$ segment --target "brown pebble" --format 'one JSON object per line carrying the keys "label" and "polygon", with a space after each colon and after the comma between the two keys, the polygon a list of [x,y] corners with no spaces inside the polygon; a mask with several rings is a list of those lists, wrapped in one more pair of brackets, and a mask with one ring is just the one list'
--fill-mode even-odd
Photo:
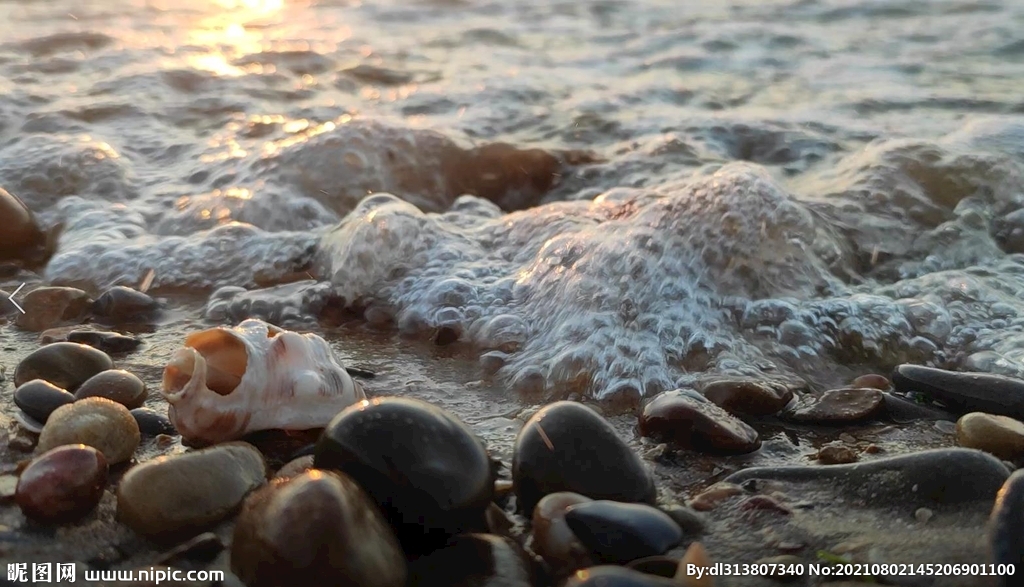
{"label": "brown pebble", "polygon": [[858,460],[857,453],[849,447],[840,443],[830,443],[821,447],[817,454],[817,459],[822,463],[828,465],[853,463]]}
{"label": "brown pebble", "polygon": [[80,385],[95,374],[113,368],[113,362],[107,354],[90,346],[67,342],[57,342],[39,348],[21,360],[15,370],[14,377],[15,387],[34,379],[43,379],[61,388],[73,393]]}
{"label": "brown pebble", "polygon": [[547,495],[539,501],[532,514],[532,526],[533,550],[547,562],[558,575],[564,575],[581,568],[589,566],[594,562],[587,549],[579,540],[567,524],[565,517],[566,511],[574,505],[591,502],[591,499],[580,494],[571,492],[558,492]]}
{"label": "brown pebble", "polygon": [[876,415],[884,404],[884,395],[880,390],[871,388],[847,388],[827,391],[820,395],[805,395],[798,400],[795,405],[784,411],[782,415],[794,421],[824,424],[838,424],[866,419]]}
{"label": "brown pebble", "polygon": [[0,261],[33,258],[35,250],[45,246],[46,236],[40,228],[33,213],[17,196],[0,187],[0,218],[4,218],[4,230],[0,232]]}
{"label": "brown pebble", "polygon": [[723,502],[733,497],[746,493],[740,486],[732,483],[724,482],[719,482],[709,487],[692,499],[689,503],[690,507],[698,511],[709,511],[714,509]]}
{"label": "brown pebble", "polygon": [[645,405],[638,422],[641,435],[671,443],[679,447],[690,448],[705,452],[739,454],[751,452],[758,449],[761,443],[755,430],[717,405],[701,397],[691,390],[675,390],[661,393]]}
{"label": "brown pebble", "polygon": [[701,384],[699,389],[706,398],[720,407],[733,414],[744,414],[754,416],[762,416],[771,415],[779,412],[792,400],[793,394],[792,390],[781,383],[743,379],[716,379]]}
{"label": "brown pebble", "polygon": [[888,378],[882,375],[876,374],[866,374],[858,377],[853,380],[850,385],[851,388],[872,388],[884,391],[891,389],[891,384]]}
{"label": "brown pebble", "polygon": [[955,430],[957,441],[960,446],[982,450],[1003,459],[1013,459],[1024,456],[1024,423],[1009,417],[978,412],[972,412],[961,417],[956,424]]}
{"label": "brown pebble", "polygon": [[42,287],[28,292],[20,302],[25,312],[19,313],[16,319],[16,323],[19,328],[35,332],[41,332],[66,322],[82,320],[86,315],[93,301],[85,291],[79,289],[67,287]]}
{"label": "brown pebble", "polygon": [[107,482],[108,465],[103,453],[89,446],[80,444],[61,446],[42,454],[31,462],[20,475],[16,491],[16,500],[23,513],[28,517],[41,522],[54,523],[70,522],[79,519],[94,509],[102,496]]}
{"label": "brown pebble", "polygon": [[79,400],[90,397],[103,397],[116,402],[131,410],[142,406],[147,398],[148,394],[145,383],[129,371],[110,369],[97,374],[85,381],[76,391],[74,395]]}

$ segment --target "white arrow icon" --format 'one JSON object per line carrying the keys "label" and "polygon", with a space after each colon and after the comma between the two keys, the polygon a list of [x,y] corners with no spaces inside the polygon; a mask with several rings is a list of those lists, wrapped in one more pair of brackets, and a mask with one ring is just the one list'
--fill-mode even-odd
{"label": "white arrow icon", "polygon": [[12,294],[9,295],[9,299],[22,314],[26,313],[24,309],[13,299],[21,290],[26,284],[22,283]]}

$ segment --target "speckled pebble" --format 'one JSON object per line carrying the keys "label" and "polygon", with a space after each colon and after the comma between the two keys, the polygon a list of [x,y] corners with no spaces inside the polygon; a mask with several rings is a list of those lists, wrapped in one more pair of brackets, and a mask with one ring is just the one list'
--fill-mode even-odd
{"label": "speckled pebble", "polygon": [[37,449],[44,452],[58,446],[69,444],[84,444],[100,450],[111,465],[129,460],[140,443],[141,437],[138,425],[128,410],[122,405],[104,398],[86,398],[61,407],[51,414],[40,435]]}
{"label": "speckled pebble", "polygon": [[956,424],[956,437],[959,445],[968,448],[983,450],[998,457],[1011,460],[1019,457],[1024,456],[1024,423],[1009,417],[976,412],[972,412],[961,417]]}
{"label": "speckled pebble", "polygon": [[95,375],[83,383],[75,392],[76,399],[82,399],[90,397],[103,397],[121,404],[130,410],[141,407],[144,403],[148,395],[146,384],[132,373],[124,370],[107,370]]}

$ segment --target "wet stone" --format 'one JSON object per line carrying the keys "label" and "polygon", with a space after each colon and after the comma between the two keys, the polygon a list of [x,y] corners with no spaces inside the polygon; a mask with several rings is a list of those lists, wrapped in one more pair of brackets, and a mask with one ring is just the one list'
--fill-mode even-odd
{"label": "wet stone", "polygon": [[109,289],[99,296],[91,306],[91,310],[94,315],[104,319],[108,322],[119,323],[140,322],[149,320],[158,316],[162,307],[160,303],[145,293],[123,286],[116,286]]}
{"label": "wet stone", "polygon": [[775,414],[782,410],[793,398],[792,390],[780,383],[742,379],[721,379],[707,382],[702,384],[699,389],[705,397],[713,403],[733,414],[742,414],[754,416],[763,416]]}
{"label": "wet stone", "polygon": [[113,465],[129,460],[140,443],[141,435],[137,423],[125,407],[107,399],[93,397],[62,406],[52,413],[44,426],[39,438],[38,450],[47,451],[58,446],[69,444],[85,444],[103,452],[109,464]]}
{"label": "wet stone", "polygon": [[325,471],[311,470],[289,479],[276,479],[247,498],[235,526],[230,556],[231,570],[249,587],[285,587],[295,585],[357,585],[363,587],[403,587],[407,574],[405,558],[393,533],[370,497],[347,475]]}
{"label": "wet stone", "polygon": [[90,346],[67,342],[58,342],[40,348],[30,354],[21,361],[15,370],[14,382],[17,387],[33,379],[42,379],[70,392],[74,392],[77,387],[93,376],[103,371],[113,368],[113,363],[107,354]]}
{"label": "wet stone", "polygon": [[642,435],[683,448],[690,448],[705,452],[742,454],[751,452],[760,448],[760,440],[756,431],[718,406],[691,393],[680,390],[663,392],[645,405],[639,420],[639,430]]}
{"label": "wet stone", "polygon": [[0,261],[4,261],[30,259],[35,256],[35,250],[45,246],[46,236],[40,228],[33,213],[16,195],[10,193],[4,189],[0,187],[0,218],[4,218],[4,230],[0,232]]}
{"label": "wet stone", "polygon": [[114,332],[87,330],[73,330],[66,335],[67,341],[91,346],[107,353],[116,354],[132,352],[138,348],[143,342],[137,338]]}
{"label": "wet stone", "polygon": [[817,460],[823,464],[828,465],[855,463],[858,459],[856,451],[840,442],[835,442],[826,444],[820,448],[816,456]]}
{"label": "wet stone", "polygon": [[35,332],[41,332],[66,322],[77,321],[84,319],[93,300],[85,291],[79,289],[67,287],[42,287],[28,292],[19,302],[26,312],[18,314],[16,321],[17,326],[23,329]]}
{"label": "wet stone", "polygon": [[129,410],[139,427],[141,434],[146,436],[171,435],[178,435],[177,431],[168,418],[152,409],[144,407]]}
{"label": "wet stone", "polygon": [[406,549],[424,549],[442,544],[456,534],[486,530],[485,512],[493,498],[495,474],[486,448],[470,429],[450,413],[420,400],[390,397],[360,402],[342,411],[327,426],[316,445],[314,459],[316,468],[340,471],[353,477],[379,505]]}
{"label": "wet stone", "polygon": [[45,523],[63,523],[78,520],[93,510],[100,501],[107,483],[108,463],[103,454],[95,449],[84,445],[69,445],[55,448],[34,459],[22,472],[18,481],[15,498],[21,510],[28,518]]}
{"label": "wet stone", "polygon": [[266,469],[262,455],[251,445],[240,442],[231,442],[200,450],[172,456],[159,457],[131,468],[122,478],[117,491],[117,519],[138,533],[155,540],[179,540],[191,537],[236,512],[247,494],[266,482]]}
{"label": "wet stone", "polygon": [[782,481],[792,483],[822,483],[835,487],[845,494],[867,500],[918,507],[926,500],[939,504],[954,504],[978,501],[991,501],[1010,472],[998,459],[981,451],[959,448],[927,450],[864,462],[823,467],[813,466],[754,467],[739,471],[726,478],[726,482],[736,484],[758,481]]}
{"label": "wet stone", "polygon": [[121,404],[130,410],[141,407],[144,403],[148,395],[146,385],[136,375],[124,370],[107,370],[95,375],[83,383],[74,394],[77,399],[82,399],[90,397],[103,397]]}
{"label": "wet stone", "polygon": [[663,554],[680,543],[683,537],[682,530],[669,515],[654,507],[643,504],[631,504],[601,500],[573,505],[565,513],[566,523],[583,545],[589,549],[601,562],[623,564],[636,559]]}
{"label": "wet stone", "polygon": [[793,421],[822,424],[839,424],[858,421],[870,418],[880,413],[884,400],[882,391],[872,388],[847,388],[827,391],[820,395],[805,395],[783,413],[782,416]]}
{"label": "wet stone", "polygon": [[513,447],[512,475],[519,511],[530,512],[544,495],[564,491],[579,493],[593,499],[607,499],[616,501],[653,503],[656,495],[653,477],[639,457],[617,434],[610,424],[586,406],[573,402],[564,401],[547,405],[532,416],[519,432]]}
{"label": "wet stone", "polygon": [[961,417],[956,424],[956,434],[957,442],[960,446],[982,450],[1003,459],[1011,460],[1024,456],[1024,423],[1009,417],[976,412],[972,412]]}
{"label": "wet stone", "polygon": [[410,566],[409,587],[459,586],[494,587],[528,587],[532,585],[530,564],[520,546],[509,538],[486,534],[465,534],[453,538],[444,546],[414,561]]}
{"label": "wet stone", "polygon": [[[993,563],[1018,565],[1016,572],[1020,573],[1020,565],[1024,564],[1024,533],[1020,532],[1024,525],[1024,470],[1018,470],[1007,479],[998,493],[990,516],[988,530],[988,541]],[[1013,583],[1003,583],[1008,586]]]}
{"label": "wet stone", "polygon": [[567,510],[575,505],[593,501],[589,498],[573,492],[558,492],[546,495],[539,501],[532,514],[532,550],[542,557],[557,575],[565,576],[577,569],[593,565],[594,561],[588,548],[580,541],[567,524],[565,517]]}
{"label": "wet stone", "polygon": [[29,416],[41,423],[45,423],[53,411],[62,406],[76,401],[74,395],[46,381],[40,379],[36,379],[27,382],[18,387],[15,391],[13,399],[16,406]]}
{"label": "wet stone", "polygon": [[866,374],[858,377],[853,380],[849,387],[854,388],[873,388],[885,391],[891,388],[891,383],[888,378],[883,375],[875,374]]}
{"label": "wet stone", "polygon": [[925,394],[962,413],[975,411],[1007,416],[1024,420],[1024,380],[989,374],[956,372],[921,366],[908,364],[898,366],[892,376],[894,388],[901,393],[917,392]]}
{"label": "wet stone", "polygon": [[931,421],[951,418],[949,412],[930,405],[923,404],[893,393],[884,392],[884,410],[887,417],[891,420],[898,423],[907,423],[922,420]]}

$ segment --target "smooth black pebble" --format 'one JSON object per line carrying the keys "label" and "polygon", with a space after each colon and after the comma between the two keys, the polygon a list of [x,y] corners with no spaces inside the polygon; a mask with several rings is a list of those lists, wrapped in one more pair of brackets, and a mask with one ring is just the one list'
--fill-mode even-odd
{"label": "smooth black pebble", "polygon": [[36,379],[27,382],[18,387],[14,394],[14,402],[16,406],[40,423],[45,423],[51,413],[58,408],[75,401],[75,396],[61,388],[41,379]]}
{"label": "smooth black pebble", "polygon": [[148,436],[155,436],[160,434],[173,435],[178,435],[178,432],[174,426],[167,417],[149,408],[143,407],[139,407],[129,411],[136,421],[142,434]]}
{"label": "smooth black pebble", "polygon": [[575,402],[563,401],[545,406],[532,417],[521,430],[515,442],[512,469],[513,483],[520,511],[529,514],[541,498],[548,494],[565,491],[577,493],[591,498],[628,502],[654,503],[656,492],[653,477],[639,457],[618,435],[610,424],[588,407]]}
{"label": "smooth black pebble", "polygon": [[998,375],[949,371],[917,365],[906,364],[896,367],[891,378],[896,391],[903,393],[917,392],[925,394],[962,413],[978,411],[1024,419],[1024,380],[1011,378]]}
{"label": "smooth black pebble", "polygon": [[116,286],[109,289],[99,296],[92,305],[92,313],[96,316],[115,322],[133,322],[149,320],[158,316],[162,307],[159,302],[147,294],[134,289],[123,286]]}
{"label": "smooth black pebble", "polygon": [[575,505],[566,510],[565,521],[578,539],[604,563],[624,564],[637,559],[663,554],[680,543],[683,537],[682,530],[674,520],[665,513],[651,506],[600,500]]}
{"label": "smooth black pebble", "polygon": [[355,479],[379,505],[408,552],[428,552],[457,534],[487,531],[485,513],[493,498],[495,474],[485,446],[468,427],[448,412],[425,402],[410,398],[387,397],[361,402],[339,413],[322,433],[314,452],[314,466],[319,469],[339,470]]}
{"label": "smooth black pebble", "polygon": [[34,379],[43,379],[72,393],[83,383],[96,374],[113,368],[113,363],[110,357],[104,352],[89,346],[70,342],[58,342],[41,347],[24,358],[17,366],[14,376],[14,382],[17,386]]}

